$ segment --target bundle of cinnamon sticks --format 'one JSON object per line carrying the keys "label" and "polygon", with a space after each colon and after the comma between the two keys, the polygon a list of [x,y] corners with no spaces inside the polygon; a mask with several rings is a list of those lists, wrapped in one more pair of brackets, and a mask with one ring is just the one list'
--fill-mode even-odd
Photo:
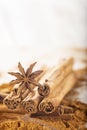
{"label": "bundle of cinnamon sticks", "polygon": [[[3,102],[8,108],[16,111],[20,109],[20,110],[24,110],[30,114],[39,112],[43,112],[47,114],[53,113],[56,110],[60,108],[60,104],[63,99],[69,91],[73,88],[76,83],[78,79],[74,70],[73,71],[74,60],[72,57],[68,59],[63,59],[59,64],[51,68],[44,67],[43,70],[44,71],[37,71],[32,73],[32,70],[34,66],[36,63],[31,64],[27,71],[25,72],[23,67],[19,64],[19,69],[21,73],[19,76],[19,73],[15,73],[11,72],[10,74],[18,78],[16,81],[11,81],[14,82],[14,88],[9,95],[2,95],[3,97]],[[22,83],[24,82],[25,84]],[[33,75],[34,74],[36,75]]]}

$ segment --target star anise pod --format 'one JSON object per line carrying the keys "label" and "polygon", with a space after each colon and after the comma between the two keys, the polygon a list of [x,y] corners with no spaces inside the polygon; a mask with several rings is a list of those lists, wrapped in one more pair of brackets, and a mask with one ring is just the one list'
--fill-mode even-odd
{"label": "star anise pod", "polygon": [[33,91],[32,86],[32,85],[35,86],[39,86],[40,84],[41,83],[37,83],[35,79],[36,77],[40,75],[43,71],[42,70],[38,70],[34,72],[32,72],[34,65],[35,67],[36,62],[30,65],[28,69],[25,71],[20,62],[18,64],[19,72],[7,72],[10,74],[16,77],[17,79],[11,81],[10,84],[15,85],[16,84],[20,84],[20,86],[24,86],[28,88],[31,92]]}

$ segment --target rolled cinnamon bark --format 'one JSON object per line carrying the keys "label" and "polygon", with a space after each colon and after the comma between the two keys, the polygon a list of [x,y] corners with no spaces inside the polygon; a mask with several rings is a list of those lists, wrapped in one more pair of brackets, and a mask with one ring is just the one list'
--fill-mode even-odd
{"label": "rolled cinnamon bark", "polygon": [[[50,69],[49,68],[48,73],[47,72],[45,76],[43,76],[46,78],[41,77],[43,78],[39,81],[43,81],[43,79],[47,79],[47,78],[46,76],[49,75],[50,79],[51,80],[47,80],[46,83],[43,84],[44,88],[44,92],[41,86],[40,88],[39,86],[41,94],[37,92],[38,86],[36,89],[35,95],[33,96],[32,97],[30,93],[22,102],[22,107],[25,108],[26,111],[30,113],[36,113],[38,104],[39,104],[42,99],[43,99],[44,95],[46,96],[49,91],[49,85],[47,84],[50,84],[52,88],[51,89],[53,90],[50,90],[50,93],[52,93],[54,88],[54,86],[55,88],[58,81],[58,85],[64,78],[63,76],[65,76],[72,71],[73,59],[74,58],[70,58],[69,60],[65,62],[65,61],[61,64],[63,64],[61,68],[60,66],[60,69],[56,67],[56,69],[54,69],[54,67],[50,73]],[[60,74],[59,72],[60,70]],[[51,76],[50,75],[51,72]]]}
{"label": "rolled cinnamon bark", "polygon": [[37,111],[37,107],[40,102],[41,101],[43,97],[39,95],[38,91],[38,87],[37,86],[34,90],[34,94],[31,93],[22,101],[21,105],[23,109],[24,108],[26,111],[27,112],[30,114],[38,112]]}
{"label": "rolled cinnamon bark", "polygon": [[37,83],[38,82],[39,82],[41,78],[45,75],[48,69],[49,68],[45,65],[44,65],[39,69],[44,71],[36,78]]}
{"label": "rolled cinnamon bark", "polygon": [[76,76],[75,76],[74,72],[73,72],[69,74],[59,86],[58,88],[57,85],[54,89],[54,91],[47,97],[42,100],[38,107],[40,111],[43,111],[47,114],[54,112],[55,110],[61,102],[64,97],[74,86],[77,80]]}
{"label": "rolled cinnamon bark", "polygon": [[[20,104],[22,100],[26,98],[29,94],[30,93],[29,89],[25,86],[20,84],[21,85],[15,85],[12,92],[3,100],[3,103],[10,109],[17,109],[15,108],[19,107]],[[46,73],[47,67],[45,66],[43,67],[44,71],[44,73],[43,71],[41,75],[38,75],[40,76],[36,78],[37,83],[38,82],[42,76]],[[31,86],[34,90],[34,86],[32,85]]]}
{"label": "rolled cinnamon bark", "polygon": [[[59,105],[54,112],[50,113],[49,112],[49,116],[62,116],[66,114],[66,115],[73,114],[74,113],[74,109],[71,107],[64,105]],[[39,108],[36,113],[32,113],[31,117],[32,115],[32,117],[41,116],[46,116],[47,114],[43,111],[39,111]]]}
{"label": "rolled cinnamon bark", "polygon": [[12,93],[8,95],[3,101],[4,104],[10,109],[16,109],[19,105],[21,101],[21,99],[19,95],[13,95],[12,97]]}
{"label": "rolled cinnamon bark", "polygon": [[68,114],[72,114],[73,112],[73,108],[71,107],[66,106],[62,105],[59,105],[57,109],[59,117],[61,115]]}
{"label": "rolled cinnamon bark", "polygon": [[70,59],[64,60],[63,59],[62,63],[55,67],[50,69],[49,70],[46,74],[46,75],[43,76],[39,82],[44,85],[42,85],[42,86],[38,88],[38,91],[41,96],[46,96],[51,93],[52,93],[55,87],[56,86],[61,83],[64,79],[72,70],[73,65],[74,61],[74,59],[72,58],[68,58]]}

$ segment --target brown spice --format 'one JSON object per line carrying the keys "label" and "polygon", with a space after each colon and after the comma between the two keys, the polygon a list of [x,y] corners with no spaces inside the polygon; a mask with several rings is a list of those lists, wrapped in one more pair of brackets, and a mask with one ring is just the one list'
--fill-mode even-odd
{"label": "brown spice", "polygon": [[40,102],[43,98],[44,97],[40,96],[37,89],[39,88],[37,86],[34,90],[34,94],[35,92],[34,96],[31,92],[21,103],[21,107],[25,109],[29,114],[36,113],[37,111],[37,107]]}
{"label": "brown spice", "polygon": [[30,93],[31,92],[34,90],[31,88],[31,84],[32,84],[36,86],[40,85],[35,81],[35,78],[43,72],[42,70],[39,70],[32,73],[33,67],[35,66],[36,62],[30,65],[30,66],[26,71],[25,73],[25,71],[21,64],[19,62],[18,66],[20,73],[10,72],[8,73],[16,77],[18,78],[16,79],[11,81],[10,83],[13,84],[17,84],[21,83],[20,86],[23,86],[29,89]]}
{"label": "brown spice", "polygon": [[[50,130],[51,129],[53,130],[53,128],[56,130],[61,129],[59,130],[63,129],[61,130],[67,130],[68,127],[68,130],[73,130],[71,129],[75,130],[73,129],[78,130],[80,128],[82,130],[86,129],[85,128],[85,122],[87,118],[85,112],[81,110],[78,111],[78,109],[74,112],[72,116],[73,118],[72,120],[67,117],[70,120],[66,120],[66,117],[64,120],[64,116],[61,120],[61,117],[57,116],[58,115],[54,116],[50,116],[44,115],[42,116],[38,115],[40,116],[29,117],[27,114],[26,116],[22,114],[22,115],[18,113],[18,114],[14,112],[14,114],[12,111],[8,111],[11,113],[9,113],[5,111],[3,111],[5,109],[2,109],[2,112],[1,110],[0,113],[0,129],[7,130],[19,129],[20,127],[20,130],[26,129],[31,130],[29,129],[34,129],[43,130],[43,127],[45,130],[45,128]],[[1,108],[1,107],[0,105],[0,110]],[[84,103],[83,106],[85,105]]]}
{"label": "brown spice", "polygon": [[74,60],[73,58],[69,58],[69,59],[64,60],[58,65],[53,68],[49,69],[48,73],[45,74],[47,75],[45,75],[41,78],[40,83],[43,84],[43,85],[38,88],[38,91],[41,96],[46,96],[44,95],[48,96],[47,95],[52,93],[57,85],[61,83],[64,79],[72,70],[72,68]]}
{"label": "brown spice", "polygon": [[10,93],[12,91],[13,87],[13,85],[11,85],[8,83],[4,83],[0,85],[0,88],[1,92],[6,93]]}
{"label": "brown spice", "polygon": [[[73,110],[73,111],[72,115],[65,115],[70,117],[70,120],[68,117],[69,120],[65,120],[67,119],[65,118],[61,116],[61,117],[56,114],[57,115],[52,115],[52,114],[48,116],[48,115],[45,114],[41,115],[39,114],[38,116],[36,115],[30,118],[28,114],[26,118],[25,116],[25,112],[26,113],[22,108],[18,110],[11,110],[7,109],[7,107],[1,104],[0,107],[0,130],[12,130],[17,129],[24,130],[25,129],[29,130],[31,129],[38,130],[36,129],[40,130],[44,130],[42,129],[49,130],[76,130],[80,129],[81,130],[85,130],[86,128],[85,129],[85,125],[87,118],[87,114],[86,116],[87,110],[87,105],[83,103],[79,102],[78,104],[77,101],[75,101],[63,100],[61,104],[64,106],[69,106],[69,107],[71,106]],[[73,118],[72,120],[71,118],[72,116]]]}
{"label": "brown spice", "polygon": [[35,66],[36,62],[30,65],[30,66],[26,71],[25,73],[25,71],[21,64],[19,62],[18,66],[20,73],[16,72],[17,73],[13,72],[10,72],[8,73],[16,77],[17,79],[11,81],[10,84],[15,85],[15,84],[19,84],[20,85],[15,88],[13,90],[3,101],[5,105],[8,105],[6,106],[10,109],[16,109],[19,105],[22,100],[31,92],[33,92],[34,86],[36,86],[41,85],[34,79],[44,71],[40,70],[39,70],[32,73],[33,67]]}
{"label": "brown spice", "polygon": [[71,107],[66,106],[62,105],[59,105],[58,108],[58,115],[69,114],[73,113],[73,108]]}
{"label": "brown spice", "polygon": [[72,74],[68,74],[70,75],[68,76],[67,77],[60,85],[60,87],[56,87],[55,90],[54,92],[53,90],[53,93],[44,99],[42,101],[39,105],[39,110],[42,111],[46,112],[48,114],[53,112],[61,102],[64,97],[74,86],[77,80],[75,76],[74,77],[74,73],[70,73]]}

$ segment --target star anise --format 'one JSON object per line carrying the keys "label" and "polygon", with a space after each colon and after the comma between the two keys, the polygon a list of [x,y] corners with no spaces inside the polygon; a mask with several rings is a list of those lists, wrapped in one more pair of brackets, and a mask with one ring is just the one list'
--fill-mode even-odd
{"label": "star anise", "polygon": [[43,71],[42,70],[38,70],[34,72],[32,72],[34,65],[35,67],[36,62],[30,65],[28,69],[27,68],[26,72],[19,61],[18,66],[19,72],[10,72],[8,73],[16,77],[17,79],[11,81],[10,84],[15,85],[16,84],[20,84],[20,86],[24,86],[28,88],[31,92],[33,91],[32,86],[32,85],[35,86],[39,86],[40,84],[41,83],[37,83],[35,79],[36,77],[40,75]]}

